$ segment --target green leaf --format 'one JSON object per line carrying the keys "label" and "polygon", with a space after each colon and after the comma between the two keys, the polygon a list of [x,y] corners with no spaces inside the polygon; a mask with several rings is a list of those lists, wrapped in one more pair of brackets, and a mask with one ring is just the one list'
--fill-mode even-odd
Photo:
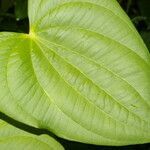
{"label": "green leaf", "polygon": [[39,136],[32,134],[26,132],[12,126],[5,122],[1,120],[0,121],[0,149],[5,150],[20,150],[24,149],[29,150],[35,150],[33,149],[40,150],[63,150],[63,147],[55,140],[51,137],[47,135],[41,135]]}
{"label": "green leaf", "polygon": [[70,140],[100,145],[124,145],[144,143],[150,142],[150,74],[150,56],[148,51],[140,36],[127,16],[120,7],[116,0],[43,0],[28,0],[28,11],[30,23],[30,34],[0,33],[0,110],[15,119],[39,128],[44,128],[49,130],[60,137]]}

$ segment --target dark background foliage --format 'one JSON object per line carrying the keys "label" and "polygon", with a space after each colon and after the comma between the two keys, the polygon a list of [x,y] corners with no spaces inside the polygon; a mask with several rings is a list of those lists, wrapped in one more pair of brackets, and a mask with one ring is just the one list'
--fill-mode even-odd
{"label": "dark background foliage", "polygon": [[[29,31],[29,23],[27,15],[27,0],[0,0],[0,31],[24,32],[28,33]],[[149,50],[150,50],[150,0],[118,0],[118,1],[129,16],[145,42]],[[133,145],[131,146],[114,147],[110,146],[111,147],[103,146],[96,146],[87,144],[83,144],[75,142],[71,142],[66,140],[56,138],[65,146],[66,150],[150,150],[150,144]],[[27,126],[12,119],[8,117],[1,113],[0,114],[0,119],[3,119],[8,122],[17,127],[22,128],[27,131],[29,131],[35,134],[36,134],[46,133],[51,134],[44,130],[43,131]]]}

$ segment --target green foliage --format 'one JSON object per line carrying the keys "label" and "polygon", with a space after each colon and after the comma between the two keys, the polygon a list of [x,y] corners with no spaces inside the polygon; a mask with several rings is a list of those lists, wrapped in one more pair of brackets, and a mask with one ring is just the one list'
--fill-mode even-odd
{"label": "green foliage", "polygon": [[141,12],[142,15],[148,17],[146,18],[150,19],[150,11],[149,7],[150,5],[150,1],[146,0],[140,0],[142,1],[138,1],[138,4],[140,8]]}
{"label": "green foliage", "polygon": [[[2,32],[0,34],[0,111],[20,122],[42,129],[46,129],[52,132],[59,137],[73,141],[98,145],[126,145],[147,143],[150,142],[150,119],[149,115],[150,111],[150,57],[149,52],[135,28],[127,16],[115,0],[79,0],[53,0],[49,1],[45,0],[29,0],[28,5],[28,10],[30,29],[29,34],[22,33]],[[30,135],[19,130],[19,134],[25,135],[40,139],[42,136]],[[55,144],[62,149],[62,147],[47,135],[48,139],[44,137],[45,140],[52,140],[52,145]],[[17,18],[22,19],[26,16],[25,13],[16,13]],[[127,7],[127,11],[130,12],[131,0]],[[17,8],[17,4],[15,12],[23,10]],[[33,139],[31,145],[37,143]],[[15,144],[13,139],[10,144]],[[21,143],[26,141],[20,139]]]}
{"label": "green foliage", "polygon": [[24,131],[14,127],[1,120],[0,121],[0,149],[3,150],[20,150],[24,149],[29,150],[64,150],[64,148],[57,142],[54,139],[47,135],[43,135],[37,136],[33,134],[28,133]]}
{"label": "green foliage", "polygon": [[0,0],[0,31],[6,31],[23,32],[28,32],[28,26],[27,9],[27,0]]}
{"label": "green foliage", "polygon": [[27,0],[16,0],[15,3],[15,14],[16,20],[21,20],[27,17]]}

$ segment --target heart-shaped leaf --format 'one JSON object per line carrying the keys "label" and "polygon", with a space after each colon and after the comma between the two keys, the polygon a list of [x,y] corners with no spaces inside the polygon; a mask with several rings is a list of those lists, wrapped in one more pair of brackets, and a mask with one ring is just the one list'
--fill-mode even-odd
{"label": "heart-shaped leaf", "polygon": [[29,0],[28,6],[30,26],[30,34],[4,33],[0,33],[0,79],[1,83],[0,90],[0,110],[10,116],[18,120],[40,128],[46,128],[62,138],[88,143],[101,145],[125,145],[150,142],[150,61],[150,55],[145,45],[129,19],[120,7],[116,0]]}
{"label": "heart-shaped leaf", "polygon": [[22,149],[31,150],[63,150],[63,148],[59,143],[49,136],[47,135],[41,135],[39,136],[28,133],[12,126],[5,122],[1,120],[0,121],[0,149],[3,150],[24,150]]}

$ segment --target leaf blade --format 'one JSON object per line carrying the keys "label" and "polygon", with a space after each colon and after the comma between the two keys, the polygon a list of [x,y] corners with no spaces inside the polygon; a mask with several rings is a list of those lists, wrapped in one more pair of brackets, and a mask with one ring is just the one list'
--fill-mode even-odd
{"label": "leaf blade", "polygon": [[[11,94],[11,97],[5,99],[7,102],[11,101],[11,108],[7,108],[6,103],[0,100],[0,109],[7,114],[20,121],[25,122],[27,117],[27,123],[40,128],[46,128],[62,138],[87,143],[102,145],[125,145],[143,143],[149,142],[150,138],[149,130],[150,128],[150,101],[150,92],[150,55],[141,38],[133,26],[116,1],[109,1],[73,0],[41,1],[29,0],[29,6],[30,31],[29,35],[15,35],[17,39],[9,40],[9,34],[7,42],[3,42],[3,35],[0,36],[0,40],[3,44],[0,51],[2,54],[0,64],[3,64],[5,69],[0,71],[0,79],[6,84],[0,88],[5,94],[0,94],[3,96]],[[12,111],[18,107],[22,110]],[[7,46],[8,42],[11,45]],[[9,57],[7,52],[10,52]]]}
{"label": "leaf blade", "polygon": [[63,147],[55,140],[51,137],[47,135],[41,135],[39,136],[28,133],[12,126],[5,122],[1,120],[0,121],[0,145],[1,149],[8,150],[11,148],[13,150],[18,149],[16,150],[20,150],[26,147],[27,150],[31,150],[36,149],[43,150],[41,149],[50,150],[48,149],[52,150],[54,149],[63,150]]}

